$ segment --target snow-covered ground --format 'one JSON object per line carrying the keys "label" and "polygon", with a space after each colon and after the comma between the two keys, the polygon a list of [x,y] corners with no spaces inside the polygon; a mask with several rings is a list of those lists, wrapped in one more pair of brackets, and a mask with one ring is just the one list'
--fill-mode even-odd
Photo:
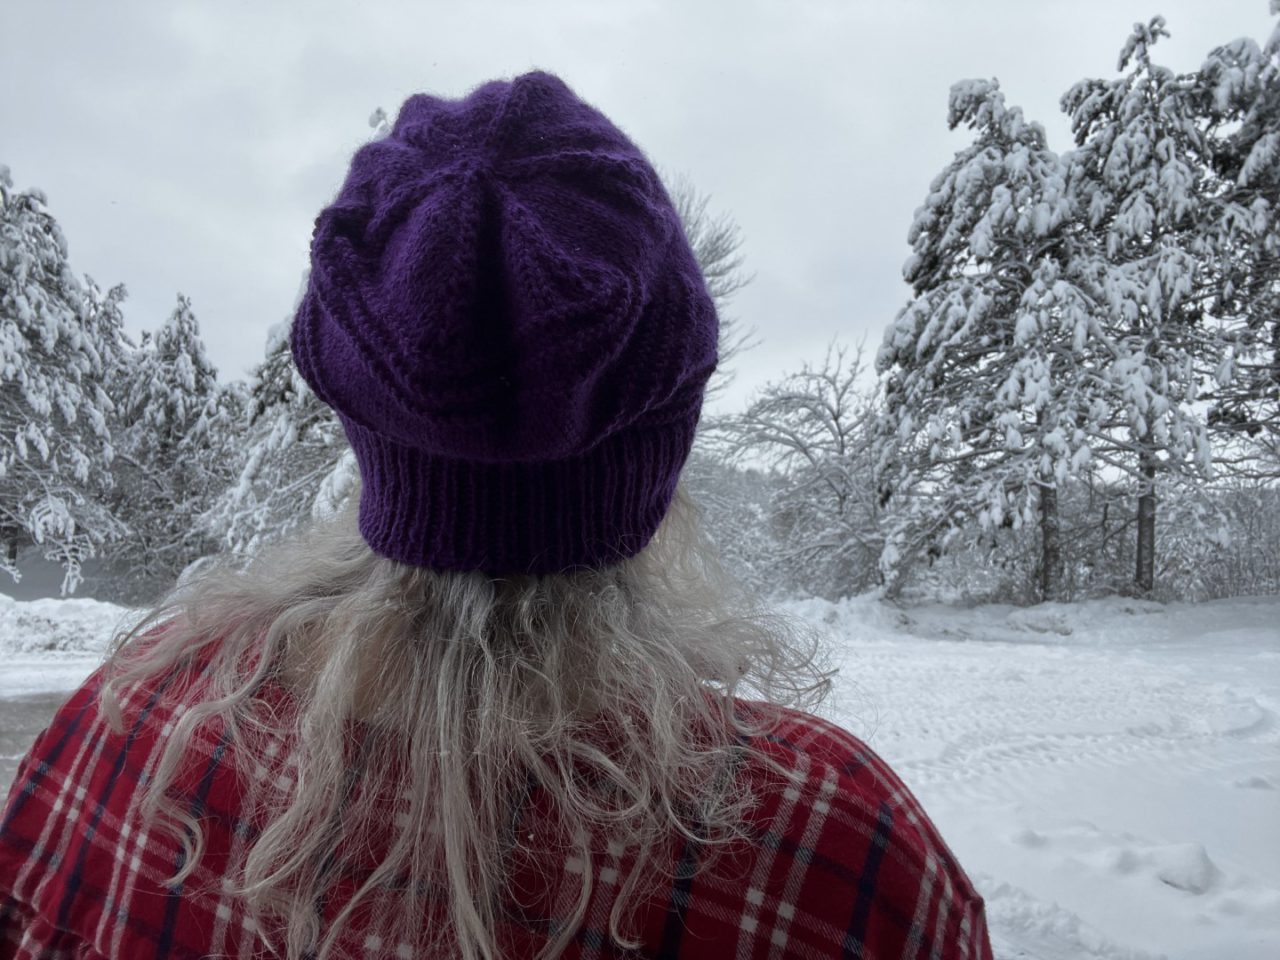
{"label": "snow-covered ground", "polygon": [[[842,676],[827,711],[888,759],[912,787],[986,897],[998,957],[1039,959],[1168,957],[1172,960],[1275,960],[1280,949],[1280,597],[1189,606],[1114,600],[1070,606],[897,609],[867,597],[836,604],[809,600],[786,607],[825,626],[838,650]],[[14,727],[0,732],[0,788],[37,724],[11,717],[44,717],[54,701],[34,694],[70,690],[93,668],[126,611],[91,600],[16,602],[0,596],[0,722]]]}
{"label": "snow-covered ground", "polygon": [[117,629],[127,625],[131,612],[126,608],[90,599],[16,601],[0,593],[0,700],[34,694],[72,691],[101,662]]}
{"label": "snow-covered ground", "polygon": [[790,605],[790,610],[824,622],[843,643],[842,678],[830,713],[881,753],[912,787],[986,897],[998,955],[1005,957],[1203,958],[1280,958],[1280,598],[1169,606],[1121,600],[1070,606],[896,609],[864,598],[837,605],[816,601]]}

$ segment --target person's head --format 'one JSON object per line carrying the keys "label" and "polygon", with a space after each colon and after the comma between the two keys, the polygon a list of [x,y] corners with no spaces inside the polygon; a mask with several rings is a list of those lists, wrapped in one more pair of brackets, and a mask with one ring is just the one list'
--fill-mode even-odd
{"label": "person's head", "polygon": [[309,282],[293,325],[292,348],[298,368],[319,397],[334,408],[352,444],[363,476],[360,529],[377,553],[412,565],[492,574],[547,573],[612,564],[642,550],[664,516],[693,440],[706,384],[717,364],[717,314],[673,204],[648,160],[615,125],[548,73],[530,73],[512,81],[487,83],[459,102],[421,95],[408,98],[388,136],[358,150],[337,199],[316,218]]}
{"label": "person's head", "polygon": [[[755,607],[722,569],[678,477],[691,449],[706,383],[716,364],[716,313],[671,201],[648,160],[613,124],[547,73],[484,85],[462,100],[411,96],[387,137],[360,148],[338,197],[316,220],[310,277],[291,335],[300,373],[343,423],[360,467],[361,487],[344,512],[241,563],[220,562],[169,595],[118,649],[105,702],[114,711],[131,683],[205,657],[208,697],[188,709],[174,730],[147,796],[147,810],[180,824],[193,837],[186,872],[200,855],[200,828],[163,801],[193,729],[212,720],[228,725],[240,763],[250,770],[267,737],[287,736],[297,744],[298,787],[289,795],[260,799],[267,828],[241,851],[239,889],[265,921],[283,923],[287,955],[329,951],[355,910],[392,891],[406,902],[389,937],[424,948],[434,938],[465,958],[498,956],[500,917],[513,896],[510,865],[526,843],[509,829],[521,796],[535,784],[557,814],[531,845],[571,853],[589,866],[575,876],[549,864],[539,902],[562,923],[548,951],[558,954],[578,925],[590,893],[591,859],[609,843],[635,857],[609,928],[617,937],[681,834],[712,844],[731,838],[751,800],[730,775],[750,723],[732,699],[745,691],[775,703],[807,703],[826,690],[809,633]],[[387,851],[336,925],[323,930],[314,906],[335,887],[333,825],[358,833],[386,823],[390,796],[395,826]],[[254,708],[266,682],[289,689],[292,709],[268,715]],[[367,788],[349,790],[352,764]],[[427,907],[441,922],[423,930]]]}

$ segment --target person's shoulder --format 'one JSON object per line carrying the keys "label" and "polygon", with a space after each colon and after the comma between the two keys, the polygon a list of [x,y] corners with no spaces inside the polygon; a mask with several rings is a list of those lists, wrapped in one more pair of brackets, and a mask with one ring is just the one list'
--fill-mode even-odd
{"label": "person's shoulder", "polygon": [[789,900],[777,907],[798,916],[801,912],[812,930],[840,931],[838,947],[864,957],[898,956],[911,945],[927,945],[922,954],[944,957],[984,957],[988,945],[981,897],[915,796],[886,762],[859,737],[830,720],[789,708],[742,704],[761,732],[753,746],[790,775],[772,780],[776,787],[764,804],[764,844],[785,867],[771,867],[771,882]]}
{"label": "person's shoulder", "polygon": [[[90,943],[103,928],[119,932],[122,956],[134,939],[155,928],[170,889],[166,884],[184,855],[178,837],[148,827],[139,802],[179,721],[201,695],[200,674],[188,664],[120,683],[111,696],[104,694],[114,675],[110,665],[98,669],[69,696],[23,759],[0,812],[0,902],[47,927]],[[182,756],[166,792],[176,804],[200,819],[205,829],[206,861],[212,849],[224,849],[235,819],[238,788],[235,772],[215,728],[184,740]],[[124,924],[106,913],[111,903],[131,899],[137,909]],[[213,873],[204,869],[190,881],[193,892]],[[186,906],[179,921],[204,917]]]}
{"label": "person's shoulder", "polygon": [[111,662],[98,667],[78,687],[71,691],[27,750],[12,782],[5,813],[3,839],[13,845],[15,834],[24,824],[46,834],[50,830],[46,821],[74,819],[84,813],[86,795],[96,787],[106,784],[105,794],[113,805],[129,794],[120,788],[125,775],[150,743],[159,739],[185,707],[168,677],[154,676],[119,687],[110,698],[105,695],[114,675]]}
{"label": "person's shoulder", "polygon": [[32,771],[36,771],[35,777],[46,776],[56,767],[73,763],[79,744],[99,732],[102,725],[101,706],[101,691],[106,681],[106,667],[99,667],[77,687],[67,694],[50,719],[28,748],[12,784],[15,792],[24,785],[30,786]]}
{"label": "person's shoulder", "polygon": [[[63,859],[58,849],[47,849],[50,837],[59,836],[62,844],[73,844],[83,822],[120,821],[135,799],[136,790],[150,775],[150,770],[179,718],[198,697],[199,671],[179,667],[117,683],[118,665],[109,659],[70,693],[24,755],[11,784],[0,824],[0,864],[33,851],[50,864],[56,865]],[[139,642],[152,642],[155,637],[144,637]]]}
{"label": "person's shoulder", "polygon": [[774,749],[790,753],[795,766],[804,768],[809,789],[833,794],[858,820],[873,819],[879,830],[886,831],[903,856],[917,861],[922,871],[930,866],[949,875],[963,896],[978,895],[918,799],[894,770],[868,743],[832,720],[790,708],[775,707],[776,724],[763,736]]}

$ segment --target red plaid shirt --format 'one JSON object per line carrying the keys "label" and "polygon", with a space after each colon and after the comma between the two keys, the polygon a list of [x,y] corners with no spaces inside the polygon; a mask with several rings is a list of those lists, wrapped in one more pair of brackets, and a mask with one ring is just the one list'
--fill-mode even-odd
{"label": "red plaid shirt", "polygon": [[[746,767],[742,776],[758,776],[764,800],[751,816],[752,843],[697,870],[698,849],[686,846],[668,889],[639,914],[643,946],[633,952],[615,947],[606,932],[618,875],[617,857],[599,856],[591,901],[569,958],[806,958],[991,960],[982,900],[913,796],[882,760],[854,736],[823,720],[790,710],[762,747],[803,776],[802,785],[785,788]],[[75,693],[37,740],[18,771],[0,825],[0,960],[129,958],[263,957],[271,954],[236,900],[224,891],[222,873],[253,832],[238,816],[249,790],[290,788],[287,746],[270,769],[261,765],[248,778],[236,775],[232,743],[214,731],[196,735],[175,788],[205,829],[206,848],[194,874],[178,887],[166,883],[184,861],[179,845],[140,817],[138,787],[150,774],[175,718],[200,692],[191,678],[139,686],[124,699],[125,733],[113,733],[98,708],[99,673]],[[343,941],[343,957],[405,958],[408,947],[383,939],[378,908],[358,911],[361,924]],[[506,933],[511,956],[532,956],[555,920],[526,918]],[[583,863],[571,859],[563,869],[581,872]]]}

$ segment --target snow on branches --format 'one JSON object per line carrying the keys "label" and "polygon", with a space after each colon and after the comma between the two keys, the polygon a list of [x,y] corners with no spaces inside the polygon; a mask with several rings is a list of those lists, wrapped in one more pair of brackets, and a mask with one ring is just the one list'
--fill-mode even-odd
{"label": "snow on branches", "polygon": [[1048,148],[1042,128],[1008,105],[995,80],[962,81],[952,88],[948,122],[972,129],[973,139],[934,181],[909,233],[912,252],[903,270],[914,296],[887,331],[877,358],[886,406],[878,428],[878,464],[893,503],[884,561],[890,575],[926,551],[943,549],[960,531],[1040,526],[1039,593],[1046,598],[1060,595],[1063,573],[1057,499],[1067,484],[1095,473],[1128,478],[1138,500],[1136,589],[1153,589],[1157,488],[1211,478],[1215,459],[1211,428],[1231,416],[1256,428],[1266,415],[1258,410],[1275,365],[1277,279],[1274,157],[1280,149],[1274,36],[1265,55],[1245,40],[1214,51],[1202,72],[1182,76],[1152,61],[1152,48],[1167,32],[1161,17],[1137,26],[1120,53],[1120,78],[1082,80],[1061,99],[1076,138],[1076,149],[1061,155]]}
{"label": "snow on branches", "polygon": [[289,348],[287,322],[270,329],[265,360],[257,367],[245,392],[246,413],[240,426],[242,455],[235,476],[210,506],[202,521],[223,546],[237,553],[251,553],[270,540],[296,530],[313,518],[337,511],[356,486],[354,464],[343,430],[332,410],[315,396],[294,366]]}
{"label": "snow on branches", "polygon": [[[1214,317],[1221,356],[1209,376],[1210,422],[1217,428],[1247,439],[1233,445],[1230,467],[1237,472],[1254,472],[1247,448],[1259,445],[1268,451],[1272,469],[1280,462],[1280,274],[1280,27],[1280,23],[1263,46],[1246,37],[1214,48],[1200,68],[1197,108],[1207,127],[1215,186],[1203,216],[1201,253],[1214,264],[1207,311]],[[1280,4],[1273,3],[1273,12],[1280,13]]]}
{"label": "snow on branches", "polygon": [[762,388],[741,415],[720,418],[710,432],[712,445],[731,463],[758,461],[768,467],[774,480],[768,501],[774,544],[758,564],[774,582],[782,581],[801,591],[835,598],[872,587],[878,579],[874,565],[883,545],[878,524],[879,504],[868,438],[874,421],[873,401],[863,375],[862,352],[831,345],[821,366],[807,366]]}
{"label": "snow on branches", "polygon": [[103,295],[90,279],[80,282],[69,267],[67,244],[40,190],[16,191],[7,167],[0,166],[0,481],[0,570],[18,578],[18,552],[32,545],[65,567],[63,593],[73,591],[81,579],[81,564],[120,529],[98,494],[110,481],[108,469],[113,453],[106,419],[113,407],[103,387],[103,376],[118,346],[120,286]]}
{"label": "snow on branches", "polygon": [[984,530],[1032,523],[1053,502],[1044,494],[1090,460],[1089,438],[1106,412],[1097,380],[1086,375],[1088,358],[1102,350],[1105,334],[1082,275],[1082,240],[1073,216],[1070,165],[1047,147],[1043,129],[1006,104],[996,81],[968,81],[953,86],[949,114],[951,126],[968,125],[976,137],[933,183],[908,235],[914,250],[903,271],[915,294],[886,334],[877,358],[885,404],[877,432],[877,463],[894,509],[884,567],[891,583],[902,564],[927,551],[943,549],[959,528],[972,523]]}
{"label": "snow on branches", "polygon": [[186,566],[213,550],[213,544],[199,519],[229,481],[239,444],[242,399],[237,385],[222,386],[206,351],[190,299],[179,293],[175,309],[155,333],[145,332],[138,347],[124,353],[113,377],[113,391],[120,401],[113,429],[118,450],[112,503],[117,516],[127,525],[129,533],[111,552],[110,565],[129,586],[119,597],[130,601],[171,583]]}

